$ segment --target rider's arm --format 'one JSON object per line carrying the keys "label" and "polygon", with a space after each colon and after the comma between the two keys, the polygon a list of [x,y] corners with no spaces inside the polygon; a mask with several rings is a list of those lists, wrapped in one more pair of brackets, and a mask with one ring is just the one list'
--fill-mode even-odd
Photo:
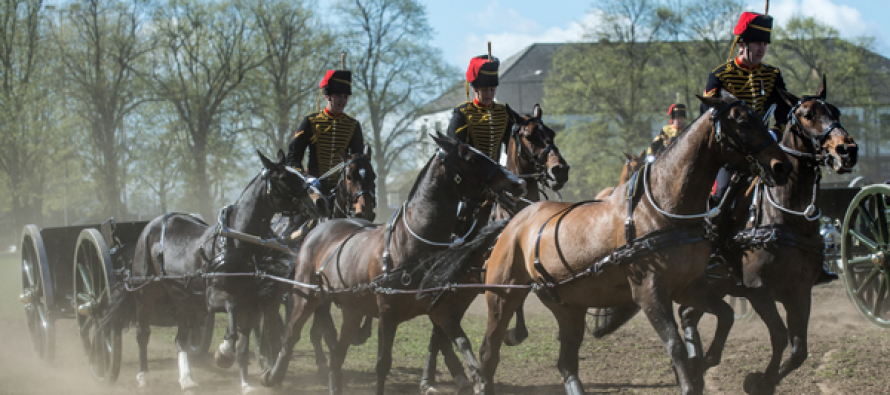
{"label": "rider's arm", "polygon": [[454,108],[452,115],[446,134],[450,137],[455,138],[460,141],[466,143],[468,142],[468,134],[466,118],[461,111],[461,106]]}
{"label": "rider's arm", "polygon": [[[723,88],[720,80],[719,80],[714,72],[710,72],[703,94],[704,97],[718,97],[720,94],[720,89]],[[710,108],[702,102],[700,105],[700,115],[704,113]]]}
{"label": "rider's arm", "polygon": [[353,132],[352,137],[348,145],[348,154],[362,153],[364,149],[364,142],[362,129],[360,123],[356,122],[356,126]]}
{"label": "rider's arm", "polygon": [[289,144],[286,162],[289,165],[303,170],[304,168],[302,163],[306,148],[308,147],[312,134],[310,126],[309,118],[305,117],[298,128],[293,138]]}
{"label": "rider's arm", "polygon": [[771,106],[774,102],[776,104],[776,108],[774,114],[775,123],[774,128],[779,130],[779,137],[782,133],[788,120],[788,115],[790,111],[790,108],[786,102],[781,97],[779,93],[780,90],[787,90],[785,84],[784,80],[780,71],[776,68],[777,75],[774,84],[774,88],[771,93],[769,98],[766,103],[767,107]]}

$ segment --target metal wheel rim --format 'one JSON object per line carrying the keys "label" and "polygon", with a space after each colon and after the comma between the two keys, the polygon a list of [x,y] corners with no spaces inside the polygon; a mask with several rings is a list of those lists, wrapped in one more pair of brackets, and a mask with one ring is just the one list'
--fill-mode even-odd
{"label": "metal wheel rim", "polygon": [[882,328],[890,328],[890,272],[887,259],[890,252],[890,214],[890,200],[890,187],[878,184],[865,187],[855,196],[846,213],[842,230],[841,253],[843,268],[842,276],[847,293],[859,312],[870,322]]}
{"label": "metal wheel rim", "polygon": [[[99,329],[99,321],[105,314],[110,303],[111,289],[114,283],[112,261],[103,237],[96,229],[84,229],[78,238],[74,261],[74,299],[77,325],[83,351],[91,373],[97,381],[112,383],[117,379],[120,367],[121,337],[119,328],[111,328]],[[89,314],[84,314],[84,306],[90,306]]]}
{"label": "metal wheel rim", "polygon": [[22,295],[31,295],[29,303],[24,303],[25,318],[34,356],[50,364],[54,358],[55,345],[54,324],[48,305],[53,303],[53,294],[49,277],[49,268],[44,245],[38,228],[33,225],[27,225],[23,231],[21,246],[22,276]]}

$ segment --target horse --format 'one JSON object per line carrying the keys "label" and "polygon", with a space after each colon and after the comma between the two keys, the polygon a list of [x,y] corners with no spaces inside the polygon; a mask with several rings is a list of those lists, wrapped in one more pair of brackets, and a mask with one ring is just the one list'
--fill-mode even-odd
{"label": "horse", "polygon": [[[457,221],[454,215],[461,198],[465,196],[483,201],[493,198],[495,194],[507,192],[515,196],[525,194],[525,182],[508,171],[479,151],[454,139],[440,135],[433,138],[439,147],[418,176],[407,200],[385,226],[377,226],[361,219],[336,219],[323,222],[307,236],[301,248],[294,278],[297,283],[311,284],[322,289],[297,290],[305,296],[293,300],[293,314],[289,323],[288,340],[272,369],[264,372],[262,383],[268,386],[279,384],[283,378],[302,327],[319,304],[326,298],[330,298],[340,306],[343,318],[338,343],[331,353],[329,380],[331,393],[343,393],[342,367],[348,347],[359,328],[362,318],[369,315],[378,317],[377,394],[384,394],[385,381],[392,364],[392,346],[399,323],[423,314],[429,315],[432,321],[457,343],[471,366],[478,366],[465,334],[458,321],[442,321],[442,317],[461,316],[477,293],[473,291],[448,294],[448,301],[431,308],[413,294],[381,292],[374,298],[367,295],[372,283],[413,283],[396,272],[410,267],[423,256],[450,245],[451,232]],[[452,312],[452,306],[462,307],[460,311]]]}
{"label": "horse", "polygon": [[[672,313],[672,300],[695,306],[718,317],[718,332],[710,350],[721,350],[733,321],[733,313],[730,306],[703,286],[705,269],[710,252],[710,240],[705,236],[702,218],[710,214],[691,215],[705,207],[712,180],[723,162],[747,166],[769,183],[785,183],[791,164],[768,132],[762,120],[746,105],[727,92],[722,92],[719,98],[698,98],[711,109],[696,120],[654,163],[647,164],[637,176],[617,189],[607,200],[575,203],[539,202],[522,211],[506,224],[494,223],[482,231],[497,226],[503,228],[486,263],[486,299],[489,311],[487,328],[479,351],[483,374],[478,393],[489,395],[495,392],[494,377],[500,358],[500,349],[513,313],[534,286],[545,305],[555,315],[559,328],[560,353],[557,366],[563,377],[566,394],[583,395],[584,390],[578,375],[578,353],[584,333],[587,308],[636,304],[642,307],[668,352],[682,393],[699,393],[703,387],[703,371],[694,371],[689,365],[685,347]],[[459,260],[433,266],[432,275],[442,266],[459,266],[479,260],[479,254],[470,250]],[[636,190],[628,195],[629,187]]]}
{"label": "horse", "polygon": [[[772,187],[759,183],[737,207],[734,218],[733,241],[728,252],[729,258],[741,264],[741,283],[731,279],[713,279],[711,289],[722,294],[747,298],[768,329],[773,353],[765,370],[748,374],[743,385],[746,392],[752,394],[773,394],[780,381],[803,364],[807,357],[807,332],[811,306],[812,291],[824,259],[818,212],[818,187],[821,176],[821,166],[831,166],[837,174],[849,173],[857,161],[858,147],[839,121],[839,109],[825,101],[827,88],[824,76],[815,96],[798,97],[780,90],[780,95],[791,108],[781,144],[790,157],[793,168],[790,181],[783,186]],[[681,306],[679,311],[684,328],[691,334],[692,345],[700,347],[697,328],[702,312],[690,306]],[[776,302],[784,306],[786,317],[784,322],[777,309]],[[783,361],[783,355],[790,342],[790,354]],[[748,213],[749,206],[755,210]]]}
{"label": "horse", "polygon": [[[221,224],[226,224],[231,229],[249,234],[262,235],[268,233],[271,219],[276,212],[297,211],[309,216],[321,215],[311,196],[317,196],[296,169],[284,165],[284,152],[278,151],[279,163],[274,163],[258,151],[264,170],[252,179],[233,206],[221,218],[224,222],[211,226],[187,214],[170,213],[155,218],[147,224],[137,241],[133,260],[128,269],[128,277],[115,287],[108,315],[103,320],[103,325],[137,326],[136,336],[139,349],[139,370],[136,378],[140,387],[148,386],[148,369],[147,346],[150,338],[152,314],[160,307],[171,307],[178,327],[175,343],[177,347],[181,389],[188,392],[199,385],[192,379],[186,346],[189,332],[204,322],[208,309],[205,300],[207,285],[205,278],[213,274],[235,273],[244,270],[244,266],[264,254],[264,247],[235,240],[225,240],[217,235]],[[248,391],[245,365],[241,372],[242,390]],[[246,364],[246,353],[241,353],[242,359]]]}
{"label": "horse", "polygon": [[[570,168],[555,143],[555,132],[542,121],[543,112],[540,104],[535,104],[530,115],[511,114],[514,120],[514,125],[506,150],[506,169],[520,177],[527,180],[528,190],[525,196],[506,197],[496,204],[492,214],[492,219],[497,220],[509,218],[532,203],[540,200],[545,188],[558,192],[567,182]],[[470,390],[472,385],[466,376],[462,366],[447,337],[439,327],[434,325],[429,344],[427,359],[423,369],[420,386],[421,392],[427,394],[436,393],[435,380],[438,352],[442,352],[449,370],[462,390]],[[523,320],[517,314],[517,333],[527,333],[527,329]]]}
{"label": "horse", "polygon": [[[361,218],[372,222],[376,216],[374,210],[376,206],[376,175],[371,160],[371,147],[366,145],[364,151],[347,156],[344,151],[339,152],[342,162],[341,171],[329,173],[337,176],[331,195],[326,198],[329,203],[328,218]],[[284,284],[268,279],[265,284],[264,295],[268,295],[260,299],[259,308],[261,314],[255,325],[259,350],[258,359],[261,367],[266,368],[276,356],[282,345],[281,337],[284,324],[279,312],[282,298],[288,297]],[[321,342],[323,337],[330,348],[336,341],[336,329],[330,314],[330,304],[316,310],[310,336],[315,352],[317,365],[322,373],[327,370],[327,362]],[[263,267],[287,267],[287,275],[293,276],[293,266],[296,261],[296,252],[271,251],[264,259],[266,263]],[[273,232],[293,250],[298,250],[302,238],[283,234],[292,228],[292,216],[282,216],[273,228]],[[233,347],[221,345],[216,357],[217,365],[223,368],[231,366],[234,360]],[[364,336],[362,342],[370,336],[371,320],[367,319],[363,329]]]}

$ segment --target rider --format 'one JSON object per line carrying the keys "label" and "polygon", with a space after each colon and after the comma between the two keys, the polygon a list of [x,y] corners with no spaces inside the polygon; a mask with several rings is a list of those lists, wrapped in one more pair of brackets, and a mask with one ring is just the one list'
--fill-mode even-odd
{"label": "rider", "polygon": [[654,157],[661,154],[661,152],[671,144],[673,140],[685,126],[686,118],[686,108],[685,104],[679,103],[675,103],[670,106],[667,113],[671,122],[664,126],[651,144],[647,152],[647,160],[654,160]]}
{"label": "rider", "polygon": [[[752,108],[758,115],[766,117],[771,110],[776,124],[769,130],[776,140],[781,141],[782,132],[787,121],[790,108],[780,96],[778,91],[787,89],[781,72],[777,67],[762,62],[770,42],[773,20],[770,16],[752,12],[743,12],[733,31],[735,38],[730,54],[731,56],[737,43],[739,48],[738,55],[716,68],[710,73],[704,93],[704,97],[717,97],[721,89],[729,92]],[[722,199],[736,170],[725,166],[718,174],[714,191],[711,197],[711,205],[717,205]],[[825,267],[816,283],[826,283],[838,278],[836,274],[829,272]],[[717,218],[718,229],[726,228],[725,223],[728,219],[731,208],[725,207],[720,211],[725,214]],[[701,104],[701,113],[707,111],[706,105]]]}
{"label": "rider", "polygon": [[[322,90],[326,105],[323,110],[309,114],[302,121],[289,145],[286,163],[303,171],[311,177],[310,182],[317,186],[326,197],[331,195],[336,186],[339,172],[328,175],[322,179],[318,179],[342,162],[340,151],[348,155],[363,152],[364,141],[360,122],[343,112],[351,94],[352,73],[347,70],[328,70],[318,87]],[[302,163],[307,146],[309,151],[307,169],[305,171]]]}
{"label": "rider", "polygon": [[[466,73],[467,84],[472,87],[475,97],[472,101],[467,101],[454,108],[447,133],[451,137],[468,144],[495,160],[499,162],[502,146],[506,148],[517,116],[509,106],[494,101],[498,84],[498,76],[499,60],[491,55],[482,55],[472,58]],[[458,223],[454,230],[454,237],[463,237],[473,229],[473,222],[477,219],[484,222],[491,213],[492,205],[463,198],[458,210]],[[467,97],[469,100],[469,89],[467,89]]]}

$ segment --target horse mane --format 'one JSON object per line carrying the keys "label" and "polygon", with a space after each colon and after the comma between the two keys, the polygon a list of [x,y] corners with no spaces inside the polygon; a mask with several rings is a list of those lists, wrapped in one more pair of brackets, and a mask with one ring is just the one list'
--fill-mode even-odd
{"label": "horse mane", "polygon": [[426,164],[421,170],[417,177],[413,186],[406,199],[406,201],[410,200],[415,194],[420,184],[432,163],[433,159],[436,155],[435,152],[430,158]]}
{"label": "horse mane", "polygon": [[[508,224],[509,218],[493,222],[481,229],[475,237],[465,243],[432,254],[423,259],[414,269],[414,273],[422,273],[423,277],[420,285],[421,289],[438,287],[450,283],[457,282],[468,273],[471,268],[478,267],[487,259],[487,254],[481,254],[477,253],[479,249],[493,245],[497,238]],[[420,293],[417,298],[424,297]]]}

